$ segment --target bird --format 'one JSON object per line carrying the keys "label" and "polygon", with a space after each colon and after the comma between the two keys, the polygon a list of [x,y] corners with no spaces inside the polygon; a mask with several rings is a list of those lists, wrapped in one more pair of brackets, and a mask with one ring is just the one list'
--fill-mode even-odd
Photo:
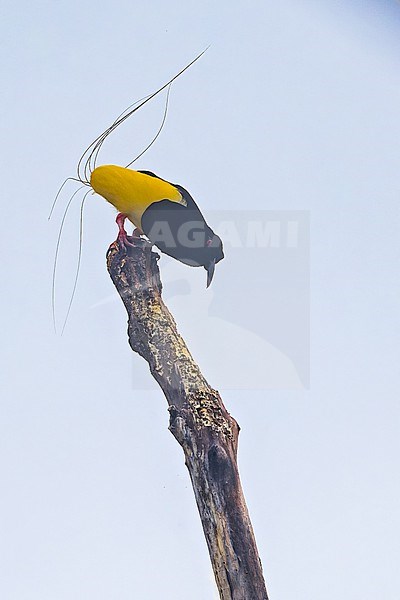
{"label": "bird", "polygon": [[[118,210],[117,223],[119,228],[118,241],[125,246],[132,245],[124,228],[125,219],[130,220],[136,227],[134,235],[143,234],[164,253],[188,265],[195,266],[203,266],[207,272],[207,288],[211,283],[215,269],[215,264],[224,258],[222,241],[207,224],[198,206],[187,190],[180,185],[171,183],[149,171],[134,170],[130,167],[157,141],[166,120],[169,95],[172,83],[190,68],[208,50],[206,48],[166,83],[155,91],[130,105],[84,150],[77,163],[76,176],[67,177],[61,185],[54,199],[48,219],[50,220],[62,191],[68,182],[72,181],[80,185],[70,197],[66,205],[59,230],[54,260],[52,280],[52,308],[54,328],[56,332],[55,296],[56,286],[56,274],[60,242],[65,221],[73,199],[85,188],[89,188],[81,198],[78,258],[73,288],[62,330],[63,333],[70,312],[76,289],[80,268],[82,252],[83,213],[86,200],[89,194],[97,193],[113,205]],[[166,89],[167,93],[164,113],[161,125],[150,143],[132,160],[124,166],[110,165],[97,165],[100,150],[110,135],[135,113]]]}
{"label": "bird", "polygon": [[117,209],[118,213],[116,220],[119,228],[118,241],[125,246],[132,245],[123,226],[127,218],[136,228],[135,235],[145,235],[162,252],[187,265],[196,267],[203,266],[207,272],[207,289],[213,278],[216,264],[224,258],[222,239],[211,229],[190,193],[181,185],[172,183],[160,177],[151,171],[137,170],[116,165],[101,165],[93,169],[90,176],[90,185],[93,191],[100,195]]}

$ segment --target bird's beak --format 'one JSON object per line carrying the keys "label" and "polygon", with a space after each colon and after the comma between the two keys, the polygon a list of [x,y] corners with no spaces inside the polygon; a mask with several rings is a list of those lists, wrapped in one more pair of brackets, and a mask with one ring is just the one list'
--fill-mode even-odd
{"label": "bird's beak", "polygon": [[207,272],[207,283],[206,287],[208,288],[210,285],[212,281],[214,275],[215,267],[215,260],[212,260],[208,265],[206,268]]}

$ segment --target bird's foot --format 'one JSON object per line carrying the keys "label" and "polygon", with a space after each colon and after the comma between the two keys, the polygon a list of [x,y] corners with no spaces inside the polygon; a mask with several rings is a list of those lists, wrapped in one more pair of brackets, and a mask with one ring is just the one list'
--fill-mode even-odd
{"label": "bird's foot", "polygon": [[116,222],[118,226],[119,231],[118,233],[117,242],[124,247],[133,247],[136,245],[131,242],[129,238],[139,238],[142,233],[140,229],[136,228],[133,232],[132,236],[128,236],[127,232],[125,230],[124,225],[127,215],[123,214],[124,213],[119,213],[116,218]]}

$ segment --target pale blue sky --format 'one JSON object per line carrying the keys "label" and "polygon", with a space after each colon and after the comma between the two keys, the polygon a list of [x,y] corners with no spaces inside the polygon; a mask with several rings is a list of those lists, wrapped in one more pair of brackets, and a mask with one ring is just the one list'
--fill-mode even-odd
{"label": "pale blue sky", "polygon": [[[215,596],[209,560],[181,450],[169,432],[166,403],[159,390],[137,390],[135,381],[146,376],[145,366],[130,352],[126,339],[126,318],[121,303],[112,301],[114,290],[105,269],[104,254],[116,233],[113,211],[95,196],[88,199],[85,222],[83,264],[75,303],[63,338],[53,335],[51,316],[51,273],[61,205],[49,226],[46,216],[60,182],[74,171],[79,154],[127,104],[157,88],[210,43],[211,49],[172,89],[169,117],[163,135],[139,164],[189,188],[206,213],[244,209],[309,211],[311,223],[311,385],[308,391],[222,389],[224,402],[241,425],[239,463],[271,600],[363,600],[368,597],[398,600],[399,591],[399,318],[400,4],[394,1],[356,2],[313,1],[254,2],[115,2],[110,6],[88,1],[3,3],[1,21],[3,118],[1,176],[4,202],[0,238],[3,248],[2,355],[5,389],[0,406],[1,518],[1,597],[5,600],[141,599],[208,600]],[[202,307],[208,303],[203,272],[178,270],[193,292],[190,301],[174,290],[167,260],[161,262],[174,315],[206,375],[217,371],[209,343],[217,344],[225,379],[209,381],[217,387],[225,387],[231,349],[224,338],[213,335],[222,304],[235,302],[229,256],[218,267],[212,288],[213,300],[200,337],[193,311],[193,296]],[[161,98],[116,135],[104,150],[103,162],[125,163],[138,153],[157,129],[163,111]],[[67,304],[76,260],[78,205],[71,214],[64,236],[57,291],[61,316]],[[259,346],[250,342],[242,347],[243,373],[260,357]],[[237,288],[252,287],[247,271],[237,269]],[[265,297],[273,293],[265,277]],[[236,311],[247,312],[241,299]]]}

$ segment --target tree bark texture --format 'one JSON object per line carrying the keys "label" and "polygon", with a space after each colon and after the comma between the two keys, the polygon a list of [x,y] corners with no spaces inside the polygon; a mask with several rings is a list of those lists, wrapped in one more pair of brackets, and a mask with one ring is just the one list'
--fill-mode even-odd
{"label": "tree bark texture", "polygon": [[151,244],[142,238],[129,238],[135,246],[127,248],[117,241],[111,245],[107,254],[108,270],[128,313],[128,334],[130,347],[148,362],[151,373],[162,389],[169,405],[170,421],[169,429],[183,448],[186,465],[189,471],[221,600],[268,600],[261,564],[252,527],[241,486],[237,464],[237,449],[239,426],[227,411],[217,391],[210,387],[191,355],[183,339],[179,334],[174,319],[161,298],[162,286],[157,263],[159,256],[151,250]]}

